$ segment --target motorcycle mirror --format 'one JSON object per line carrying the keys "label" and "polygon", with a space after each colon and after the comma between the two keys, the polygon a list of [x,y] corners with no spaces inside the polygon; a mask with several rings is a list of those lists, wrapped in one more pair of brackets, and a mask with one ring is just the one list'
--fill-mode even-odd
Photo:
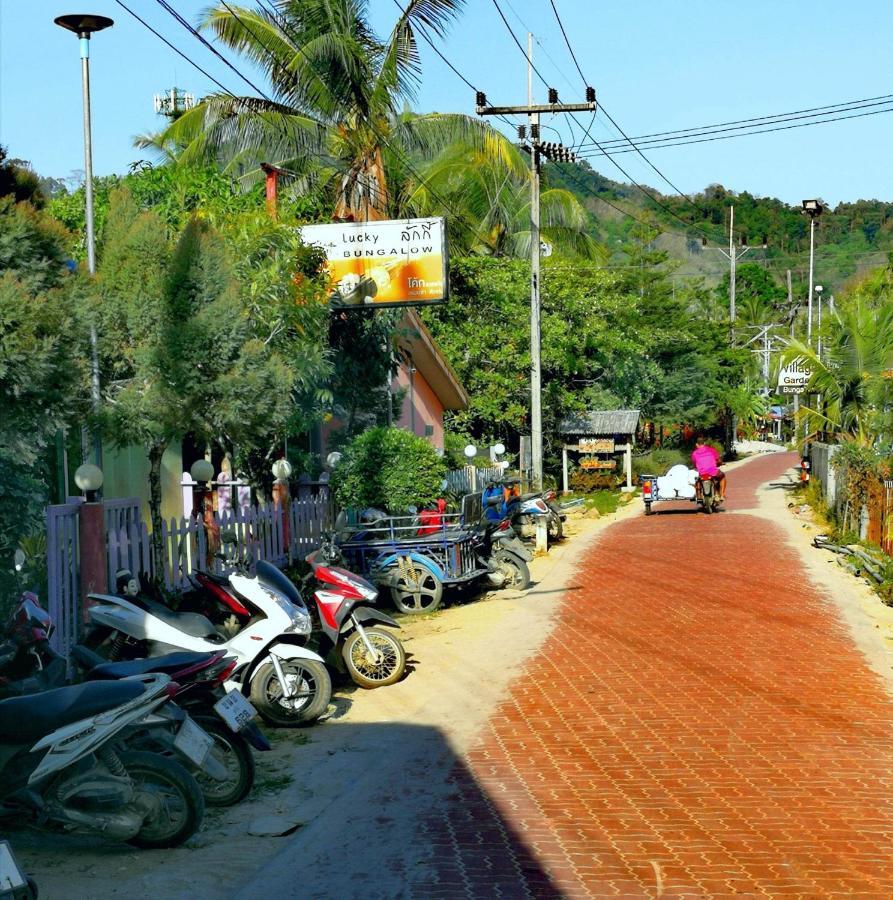
{"label": "motorcycle mirror", "polygon": [[17,548],[14,553],[14,564],[16,572],[20,572],[24,567],[27,558],[24,552],[21,548]]}

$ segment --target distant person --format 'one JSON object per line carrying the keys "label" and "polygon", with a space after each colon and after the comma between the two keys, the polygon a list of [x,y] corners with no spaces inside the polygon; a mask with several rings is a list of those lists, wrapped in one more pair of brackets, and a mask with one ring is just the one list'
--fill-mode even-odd
{"label": "distant person", "polygon": [[703,477],[712,477],[719,488],[719,501],[724,503],[726,490],[726,477],[719,467],[721,460],[719,453],[711,446],[707,444],[703,435],[699,435],[696,441],[696,447],[691,456],[694,465],[699,475]]}

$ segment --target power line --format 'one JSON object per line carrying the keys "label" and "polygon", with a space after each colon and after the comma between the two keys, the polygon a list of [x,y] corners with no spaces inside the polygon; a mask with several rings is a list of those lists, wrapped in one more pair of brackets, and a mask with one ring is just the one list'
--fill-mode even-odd
{"label": "power line", "polygon": [[[720,135],[659,144],[655,144],[651,149],[660,149],[704,143],[788,130],[877,115],[893,112],[893,106],[890,107],[842,116],[838,116],[794,124],[764,128],[759,128],[734,134]],[[593,140],[592,144],[599,149],[599,153],[580,153],[581,156],[589,158],[603,155],[610,158],[614,155],[632,151],[621,149],[616,150],[608,149]]]}
{"label": "power line", "polygon": [[165,0],[156,0],[156,2],[229,68],[243,81],[270,103],[274,102],[268,95],[246,76],[221,53],[175,9]]}
{"label": "power line", "polygon": [[236,96],[218,80],[156,30],[153,26],[148,23],[120,0],[115,0],[116,3],[171,49],[187,62],[221,89],[225,93],[234,98]]}
{"label": "power line", "polygon": [[[778,124],[783,121],[791,121],[802,118],[816,118],[838,112],[844,112],[859,108],[882,105],[893,101],[893,94],[888,94],[788,112],[728,121],[702,126],[646,134],[635,137],[635,141],[643,145],[656,144],[663,140],[685,139],[722,131],[734,131],[749,127]],[[622,146],[626,142],[620,138],[603,142],[606,147],[614,145]]]}
{"label": "power line", "polygon": [[584,88],[588,83],[577,59],[576,55],[570,42],[561,19],[556,5],[555,0],[550,0],[550,3],[561,32],[577,71],[584,83]]}

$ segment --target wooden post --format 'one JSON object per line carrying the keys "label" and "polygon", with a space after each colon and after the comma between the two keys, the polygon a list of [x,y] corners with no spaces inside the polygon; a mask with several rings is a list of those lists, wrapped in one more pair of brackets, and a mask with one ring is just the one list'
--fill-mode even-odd
{"label": "wooden post", "polygon": [[261,163],[261,167],[265,174],[266,209],[271,218],[276,219],[278,212],[278,177],[280,173],[280,169],[267,163]]}
{"label": "wooden post", "polygon": [[623,493],[631,493],[635,490],[632,483],[631,460],[631,454],[632,444],[630,440],[624,447],[624,463],[626,479],[626,486],[621,489]]}
{"label": "wooden post", "polygon": [[569,494],[568,461],[568,455],[567,446],[565,445],[562,449],[562,461],[563,483],[563,494]]}
{"label": "wooden post", "polygon": [[87,622],[87,610],[89,606],[87,599],[88,593],[105,593],[108,589],[108,564],[103,505],[101,502],[83,502],[78,508],[79,528],[80,567],[80,585],[82,597],[82,607],[83,621]]}

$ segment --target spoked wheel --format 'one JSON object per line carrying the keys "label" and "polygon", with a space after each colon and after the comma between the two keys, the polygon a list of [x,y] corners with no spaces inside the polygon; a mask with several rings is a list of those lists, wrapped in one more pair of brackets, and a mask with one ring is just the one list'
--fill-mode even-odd
{"label": "spoked wheel", "polygon": [[311,724],[325,712],[331,698],[331,680],[325,665],[314,660],[296,659],[283,659],[280,664],[287,683],[285,692],[271,662],[267,662],[260,666],[251,682],[250,699],[264,719],[272,725],[291,727]]}
{"label": "spoked wheel", "polygon": [[206,804],[212,806],[230,806],[244,799],[254,784],[255,764],[251,749],[244,737],[234,732],[222,720],[199,716],[194,720],[215,740],[211,752],[214,757],[227,771],[227,778],[223,781],[218,781],[200,772],[196,777],[205,799]]}
{"label": "spoked wheel", "polygon": [[712,514],[714,510],[714,495],[712,491],[704,492],[702,500],[704,511],[708,514]]}
{"label": "spoked wheel", "polygon": [[194,834],[201,826],[205,807],[203,796],[195,779],[178,763],[173,760],[154,753],[139,751],[129,751],[118,754],[135,787],[134,803],[144,810],[145,816],[142,828],[128,843],[141,848],[162,848],[178,846]]}
{"label": "spoked wheel", "polygon": [[391,588],[392,600],[399,611],[409,614],[418,614],[432,612],[440,606],[443,594],[443,583],[431,570],[409,559],[405,567],[393,569],[391,573],[394,578]]}
{"label": "spoked wheel", "polygon": [[512,553],[501,549],[494,552],[494,558],[498,569],[504,576],[503,588],[512,588],[518,590],[526,590],[530,585],[531,581],[529,569],[525,561]]}
{"label": "spoked wheel", "polygon": [[405,652],[401,642],[397,637],[387,631],[375,628],[365,628],[364,633],[375,653],[371,654],[359,632],[354,631],[342,646],[342,655],[351,677],[360,687],[373,688],[393,684],[401,678],[405,670],[406,661]]}

